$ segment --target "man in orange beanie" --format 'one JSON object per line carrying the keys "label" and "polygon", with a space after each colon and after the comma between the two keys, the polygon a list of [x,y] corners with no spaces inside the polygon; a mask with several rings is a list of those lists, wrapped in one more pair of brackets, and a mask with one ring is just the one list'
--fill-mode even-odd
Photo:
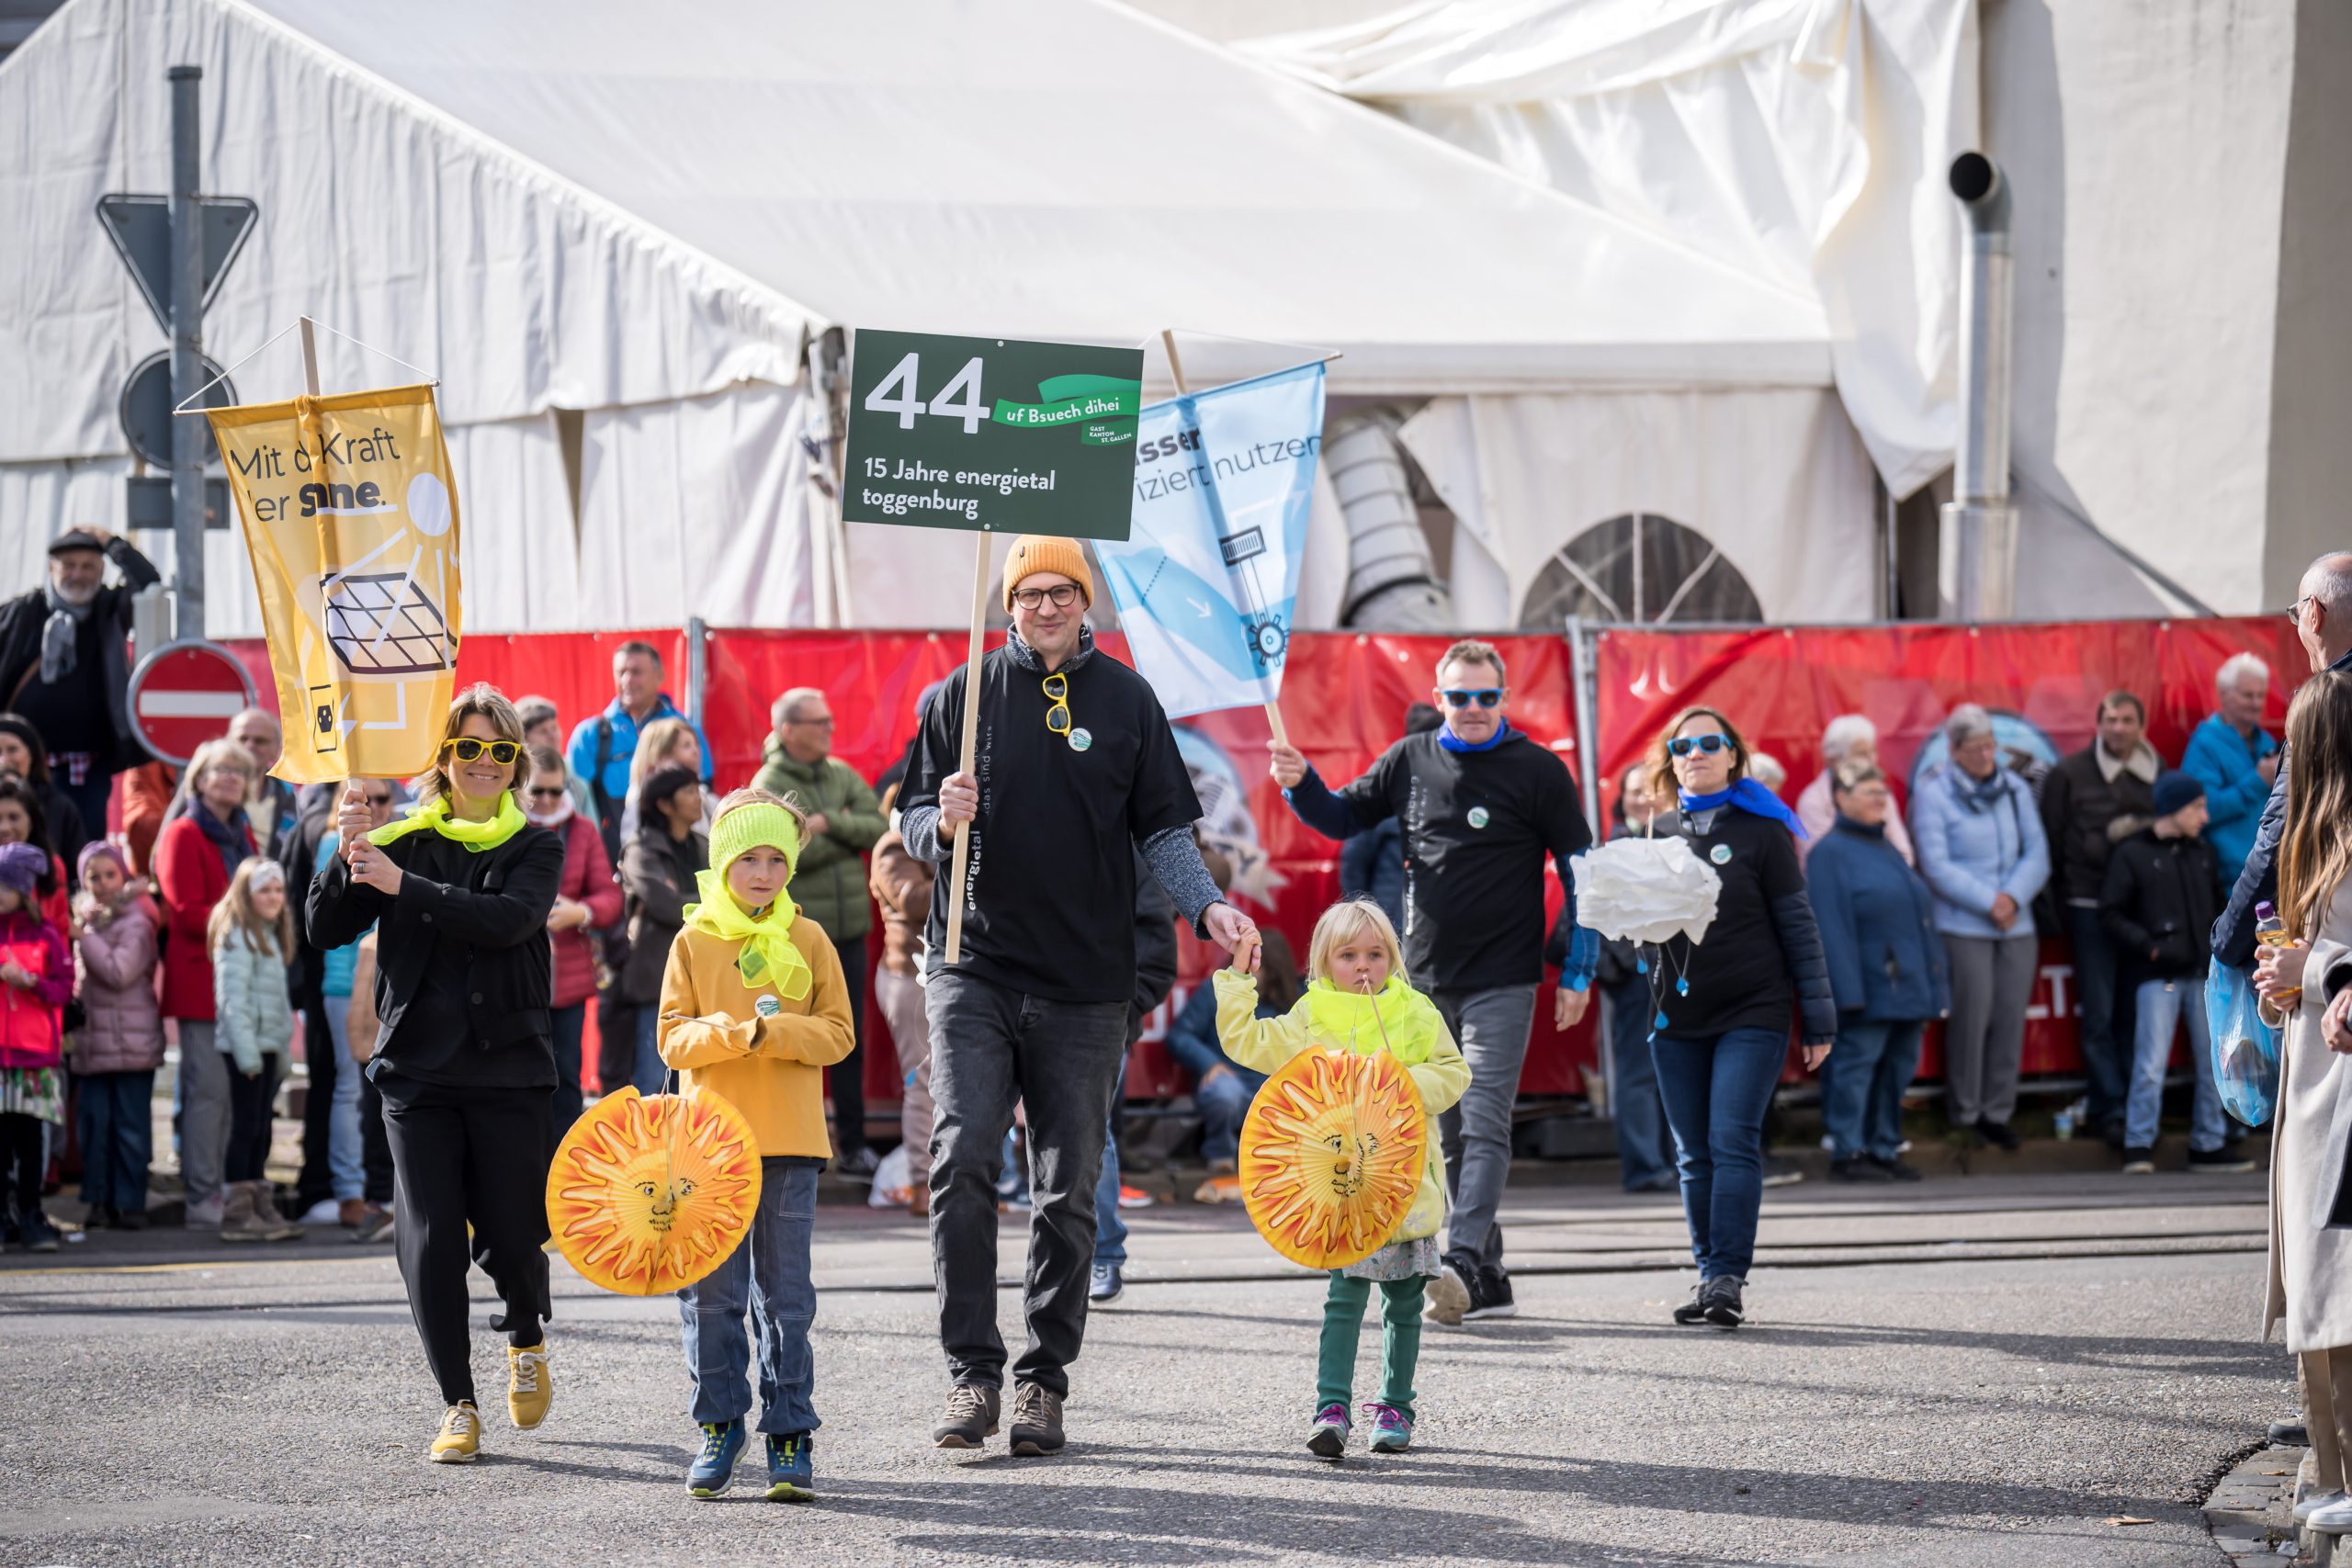
{"label": "man in orange beanie", "polygon": [[[977,776],[958,771],[967,671],[957,670],[928,708],[902,793],[901,837],[910,854],[936,866],[925,962],[935,1118],[930,1193],[942,1338],[955,1385],[933,1439],[941,1448],[975,1449],[999,1427],[1006,1349],[996,1325],[997,1168],[1016,1098],[1026,1107],[1034,1208],[1025,1297],[1028,1346],[1018,1362],[1010,1440],[1014,1455],[1053,1454],[1064,1447],[1062,1406],[1083,1333],[1096,1229],[1094,1203],[1109,1107],[1126,1044],[1128,1006],[1136,977],[1136,850],[1197,933],[1230,951],[1256,938],[1253,923],[1220,897],[1191,836],[1200,808],[1163,708],[1138,673],[1099,651],[1084,621],[1093,587],[1082,546],[1068,538],[1025,536],[1014,540],[1003,581],[1012,636],[981,661]],[[955,840],[972,833],[959,965],[944,965]]]}

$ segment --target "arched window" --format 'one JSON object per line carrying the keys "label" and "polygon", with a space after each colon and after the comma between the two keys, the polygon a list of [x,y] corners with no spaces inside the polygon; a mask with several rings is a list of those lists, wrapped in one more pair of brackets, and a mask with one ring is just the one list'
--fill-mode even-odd
{"label": "arched window", "polygon": [[1744,578],[1709,540],[1693,529],[1656,514],[1632,513],[1608,520],[1581,533],[1545,564],[1528,592],[1519,622],[1523,628],[1557,629],[1569,615],[1615,623],[1761,622],[1761,605]]}

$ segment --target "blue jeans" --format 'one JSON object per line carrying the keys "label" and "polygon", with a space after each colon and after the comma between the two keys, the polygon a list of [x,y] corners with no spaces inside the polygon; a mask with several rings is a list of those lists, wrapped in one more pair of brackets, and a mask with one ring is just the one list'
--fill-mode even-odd
{"label": "blue jeans", "polygon": [[1114,1088],[1108,1113],[1102,1167],[1095,1191],[1096,1237],[1093,1253],[1093,1265],[1124,1267],[1127,1259],[1125,1243],[1129,1230],[1120,1212],[1118,1199],[1121,1184],[1121,1171],[1117,1140],[1121,1111],[1124,1100],[1125,1071],[1124,1064]]}
{"label": "blue jeans", "polygon": [[1842,1022],[1822,1076],[1824,1118],[1837,1160],[1852,1159],[1866,1154],[1883,1161],[1894,1161],[1901,1146],[1901,1100],[1917,1070],[1924,1029],[1923,1021]]}
{"label": "blue jeans", "polygon": [[1240,1067],[1230,1067],[1212,1079],[1195,1086],[1193,1099],[1204,1125],[1200,1152],[1204,1160],[1238,1160],[1239,1130],[1258,1089],[1264,1083],[1264,1076]]}
{"label": "blue jeans", "polygon": [[2152,1148],[2157,1138],[2165,1077],[2178,1022],[2186,1021],[2189,1031],[2193,1087],[2190,1141],[2192,1150],[2201,1153],[2218,1152],[2226,1141],[2227,1128],[2213,1071],[2203,980],[2144,981],[2137,987],[2135,1047],[2126,1111],[2125,1145],[2137,1148]]}
{"label": "blue jeans", "polygon": [[[740,1420],[750,1410],[752,1393],[748,1378],[755,1350],[761,1413],[756,1430],[775,1434],[808,1432],[820,1425],[811,1402],[814,1364],[808,1335],[817,1305],[810,1262],[818,1168],[772,1158],[763,1160],[763,1186],[751,1230],[727,1260],[697,1282],[679,1292],[683,1340],[693,1386],[689,1415],[699,1425]],[[748,1307],[753,1332],[744,1331]]]}
{"label": "blue jeans", "polygon": [[1674,1156],[1649,1042],[1653,1009],[1646,981],[1638,977],[1603,988],[1608,1010],[1611,1069],[1609,1098],[1624,1190],[1639,1190],[1660,1185],[1673,1171]]}
{"label": "blue jeans", "polygon": [[1760,1207],[1762,1129],[1787,1055],[1786,1031],[1742,1027],[1710,1039],[1683,1039],[1654,1034],[1651,1043],[1666,1114],[1675,1139],[1687,1223],[1702,1280],[1727,1276],[1744,1280],[1751,1265]]}
{"label": "blue jeans", "polygon": [[586,1005],[585,1000],[569,1007],[551,1010],[552,1043],[558,1077],[552,1100],[552,1129],[549,1150],[565,1135],[582,1112],[583,1101],[582,1084],[582,1056]]}
{"label": "blue jeans", "polygon": [[366,1183],[360,1113],[363,1072],[350,1058],[348,1027],[349,995],[324,995],[323,1007],[335,1054],[329,1127],[329,1168],[334,1197],[340,1201],[363,1198]]}
{"label": "blue jeans", "polygon": [[83,1156],[82,1199],[90,1205],[110,1204],[120,1213],[145,1213],[153,1140],[152,1100],[154,1073],[151,1070],[90,1074],[79,1078],[77,1132]]}
{"label": "blue jeans", "polygon": [[630,1081],[642,1096],[650,1096],[661,1093],[669,1070],[659,1056],[657,1043],[660,1010],[657,1004],[648,1004],[637,1011],[637,1040]]}

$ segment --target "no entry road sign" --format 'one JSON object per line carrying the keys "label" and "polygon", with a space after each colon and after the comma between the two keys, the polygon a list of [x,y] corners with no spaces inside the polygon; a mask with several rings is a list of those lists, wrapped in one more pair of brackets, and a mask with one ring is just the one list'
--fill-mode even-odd
{"label": "no entry road sign", "polygon": [[233,716],[254,704],[255,688],[243,663],[228,649],[203,640],[187,639],[166,644],[141,660],[130,675],[128,691],[129,716],[135,734],[153,755],[175,765],[184,765],[204,741],[224,735]]}

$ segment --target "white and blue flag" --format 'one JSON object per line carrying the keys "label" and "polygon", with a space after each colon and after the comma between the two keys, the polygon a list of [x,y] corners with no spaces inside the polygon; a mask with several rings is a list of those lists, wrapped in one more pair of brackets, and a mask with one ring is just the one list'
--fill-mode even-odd
{"label": "white and blue flag", "polygon": [[1171,718],[1275,701],[1288,648],[1325,407],[1325,367],[1318,363],[1147,406],[1138,418],[1135,505],[1126,541],[1094,540],[1137,669],[1149,681]]}

